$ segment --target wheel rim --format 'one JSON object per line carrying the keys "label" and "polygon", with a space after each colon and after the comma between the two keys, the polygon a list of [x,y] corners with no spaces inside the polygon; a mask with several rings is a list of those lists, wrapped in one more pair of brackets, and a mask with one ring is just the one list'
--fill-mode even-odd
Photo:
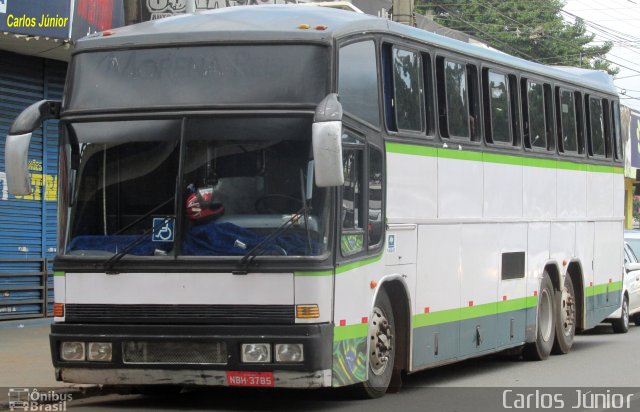
{"label": "wheel rim", "polygon": [[624,302],[623,300],[622,311],[622,316],[625,329],[629,327],[629,323],[628,304],[626,300]]}
{"label": "wheel rim", "polygon": [[562,330],[565,336],[570,336],[573,334],[575,323],[575,300],[573,295],[570,290],[565,286],[562,291],[561,314]]}
{"label": "wheel rim", "polygon": [[552,315],[552,307],[551,298],[547,290],[543,289],[540,296],[539,313],[539,328],[541,335],[542,339],[546,342],[550,340],[552,335],[552,328],[553,322]]}
{"label": "wheel rim", "polygon": [[378,307],[374,307],[373,315],[370,326],[370,348],[371,356],[369,357],[371,370],[375,375],[379,375],[383,374],[388,364],[392,350],[393,338],[390,325],[384,312]]}

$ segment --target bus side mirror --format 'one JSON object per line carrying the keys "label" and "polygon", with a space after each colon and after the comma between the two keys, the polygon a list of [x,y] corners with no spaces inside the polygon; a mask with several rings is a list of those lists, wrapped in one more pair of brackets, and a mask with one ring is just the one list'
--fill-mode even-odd
{"label": "bus side mirror", "polygon": [[9,193],[16,195],[30,195],[32,188],[27,164],[28,162],[28,151],[33,131],[41,126],[44,121],[52,118],[56,119],[59,118],[61,103],[58,101],[43,100],[33,104],[24,110],[16,119],[12,125],[7,136],[5,146],[5,164],[7,184]]}
{"label": "bus side mirror", "polygon": [[344,184],[344,177],[342,159],[342,147],[341,143],[342,135],[342,107],[338,99],[337,94],[333,93],[326,96],[317,107],[315,113],[312,128],[312,141],[314,161],[315,182],[318,187],[327,187],[340,186]]}

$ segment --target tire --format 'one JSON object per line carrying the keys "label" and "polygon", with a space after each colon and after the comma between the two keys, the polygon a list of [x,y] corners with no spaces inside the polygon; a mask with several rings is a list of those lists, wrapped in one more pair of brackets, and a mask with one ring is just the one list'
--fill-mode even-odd
{"label": "tire", "polygon": [[621,314],[620,318],[614,319],[612,322],[612,328],[615,333],[627,333],[629,329],[629,318],[628,297],[624,296],[621,308]]}
{"label": "tire", "polygon": [[545,271],[541,282],[538,296],[536,341],[526,344],[523,351],[524,358],[528,360],[544,360],[548,358],[554,345],[555,337],[555,302],[556,302],[554,289],[548,273]]}
{"label": "tire", "polygon": [[383,396],[386,392],[390,384],[394,369],[396,348],[395,347],[395,324],[394,315],[390,300],[385,290],[381,288],[374,305],[372,316],[369,323],[369,346],[368,379],[361,384],[362,393],[365,397],[372,398],[378,398]]}
{"label": "tire", "polygon": [[552,350],[552,354],[567,354],[571,349],[574,340],[576,328],[576,305],[574,285],[571,279],[567,274],[562,290],[557,294],[556,307],[556,312],[555,341]]}
{"label": "tire", "polygon": [[633,318],[634,323],[636,326],[640,326],[640,313],[638,314],[636,314]]}

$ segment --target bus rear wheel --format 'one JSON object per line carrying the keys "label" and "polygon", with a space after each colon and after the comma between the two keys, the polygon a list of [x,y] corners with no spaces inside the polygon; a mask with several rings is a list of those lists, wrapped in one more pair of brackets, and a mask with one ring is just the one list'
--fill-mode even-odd
{"label": "bus rear wheel", "polygon": [[547,359],[552,350],[555,339],[555,322],[556,318],[554,309],[555,305],[555,294],[553,285],[547,272],[545,271],[541,282],[538,296],[537,315],[537,329],[535,342],[527,343],[524,348],[523,354],[526,360],[542,360]]}
{"label": "bus rear wheel", "polygon": [[379,398],[385,394],[390,384],[394,368],[396,348],[395,347],[395,336],[396,330],[393,309],[389,298],[385,290],[381,289],[378,294],[369,324],[369,346],[368,379],[361,384],[361,388],[365,396],[369,398]]}
{"label": "bus rear wheel", "polygon": [[556,315],[555,340],[552,351],[553,354],[567,354],[571,349],[575,335],[576,313],[575,291],[571,278],[567,275],[562,289],[558,295],[557,306],[555,311]]}

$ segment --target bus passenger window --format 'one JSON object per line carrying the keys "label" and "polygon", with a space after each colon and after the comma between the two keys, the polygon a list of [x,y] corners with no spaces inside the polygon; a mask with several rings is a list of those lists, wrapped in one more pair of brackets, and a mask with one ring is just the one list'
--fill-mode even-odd
{"label": "bus passenger window", "polygon": [[545,108],[544,93],[542,84],[531,81],[527,81],[526,94],[526,115],[528,120],[525,124],[525,134],[528,135],[528,147],[547,149],[545,118]]}
{"label": "bus passenger window", "polygon": [[423,98],[421,62],[417,53],[401,49],[393,48],[393,78],[395,111],[397,130],[403,130],[421,132],[424,130],[424,100]]}
{"label": "bus passenger window", "polygon": [[604,120],[601,100],[593,97],[588,97],[588,112],[589,124],[588,133],[590,153],[591,156],[605,156],[606,152],[604,136]]}
{"label": "bus passenger window", "polygon": [[445,67],[444,76],[446,96],[448,127],[448,135],[452,137],[461,137],[468,138],[470,134],[469,107],[467,87],[467,79],[465,65],[447,60]]}
{"label": "bus passenger window", "polygon": [[558,108],[560,121],[560,147],[563,152],[578,152],[575,105],[573,93],[567,90],[559,90]]}
{"label": "bus passenger window", "polygon": [[486,69],[484,73],[485,91],[485,103],[489,112],[487,115],[488,141],[494,143],[511,143],[512,141],[510,126],[510,116],[508,84],[506,76]]}
{"label": "bus passenger window", "polygon": [[339,69],[338,90],[341,103],[345,112],[349,113],[375,126],[379,125],[378,87],[375,43],[371,40],[350,44],[340,48],[339,57]]}
{"label": "bus passenger window", "polygon": [[368,178],[369,182],[368,233],[369,248],[378,245],[382,239],[384,221],[383,204],[384,197],[383,182],[383,159],[382,152],[373,146],[369,146],[369,153]]}

